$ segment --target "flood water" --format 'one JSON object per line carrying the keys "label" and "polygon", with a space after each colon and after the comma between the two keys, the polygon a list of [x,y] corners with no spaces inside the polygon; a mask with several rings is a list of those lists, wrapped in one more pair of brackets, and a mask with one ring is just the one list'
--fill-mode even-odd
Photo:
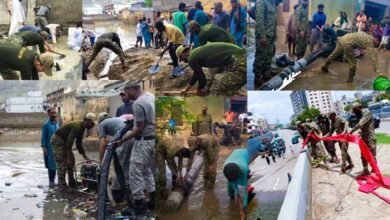
{"label": "flood water", "polygon": [[[0,139],[0,212],[3,219],[75,219],[76,215],[72,211],[72,200],[56,194],[53,190],[48,188],[48,179],[47,170],[44,165],[43,154],[40,145],[40,135],[12,135],[12,137],[5,137],[3,134]],[[92,158],[97,158],[97,152],[86,152]],[[81,157],[75,152],[76,161],[80,161]]]}
{"label": "flood water", "polygon": [[231,151],[221,146],[218,162],[217,175],[217,179],[213,190],[205,190],[203,186],[203,167],[199,174],[189,195],[176,213],[160,213],[159,218],[163,220],[167,219],[174,220],[207,220],[212,219],[235,220],[240,219],[238,204],[230,200],[227,191],[227,181],[223,174],[223,166],[224,162]]}
{"label": "flood water", "polygon": [[[324,73],[321,71],[321,67],[325,62],[326,58],[321,57],[302,70],[302,72],[294,81],[284,88],[284,90],[297,90],[301,89],[310,90],[353,90],[372,89],[373,80],[375,79],[375,73],[368,54],[365,54],[364,56],[358,59],[357,71],[353,83],[346,83],[348,75],[349,66],[347,62],[342,62],[334,61],[329,68],[329,73]],[[255,52],[254,39],[248,38],[249,40],[250,49],[248,49],[248,66],[247,70],[248,80],[248,89],[252,89],[254,82],[253,65]],[[276,45],[276,54],[288,53],[288,46],[285,42],[285,34],[284,27],[278,26],[277,40]],[[382,50],[378,54],[378,62],[380,63],[380,67],[385,73],[390,74],[390,52]],[[305,55],[310,54],[309,44]]]}

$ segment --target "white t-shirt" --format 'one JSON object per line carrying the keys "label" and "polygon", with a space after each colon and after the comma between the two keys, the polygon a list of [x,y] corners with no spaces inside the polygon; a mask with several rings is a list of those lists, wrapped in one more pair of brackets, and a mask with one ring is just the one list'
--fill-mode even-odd
{"label": "white t-shirt", "polygon": [[239,116],[240,123],[241,122],[243,122],[245,118],[246,119],[248,117],[247,113],[241,113]]}
{"label": "white t-shirt", "polygon": [[142,37],[143,36],[142,33],[142,28],[140,23],[138,23],[136,27],[136,33],[138,37]]}

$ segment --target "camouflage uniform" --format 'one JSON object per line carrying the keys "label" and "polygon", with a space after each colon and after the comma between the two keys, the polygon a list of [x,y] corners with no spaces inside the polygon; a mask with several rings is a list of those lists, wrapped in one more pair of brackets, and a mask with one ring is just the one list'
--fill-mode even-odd
{"label": "camouflage uniform", "polygon": [[[183,138],[179,137],[171,137],[169,138],[160,138],[157,140],[158,142],[156,146],[156,159],[159,172],[158,183],[158,185],[165,189],[166,185],[166,168],[165,161],[166,161],[168,166],[172,173],[172,179],[174,182],[176,178],[179,174],[178,166],[177,166],[175,161],[174,159],[178,151],[182,148],[183,148],[182,144],[184,143]],[[191,164],[187,163],[187,171],[191,168]]]}
{"label": "camouflage uniform", "polygon": [[132,190],[133,198],[136,200],[140,200],[144,198],[144,187],[148,193],[155,192],[155,183],[153,173],[151,168],[155,154],[155,140],[135,140],[135,142],[131,153],[130,164],[130,172],[131,176],[130,183],[130,189]]}
{"label": "camouflage uniform", "polygon": [[376,72],[379,72],[377,56],[374,49],[373,37],[369,35],[364,32],[356,32],[354,33],[350,33],[343,36],[338,39],[336,47],[327,59],[325,65],[322,67],[327,69],[330,64],[338,57],[344,54],[349,64],[349,77],[347,81],[352,82],[354,76],[356,71],[357,60],[355,56],[354,49],[367,49],[368,53],[373,65]]}
{"label": "camouflage uniform", "polygon": [[237,91],[241,89],[246,83],[247,74],[246,76],[247,59],[247,56],[245,52],[244,54],[237,56],[233,55],[234,59],[233,65],[228,67],[227,72],[223,74],[222,78],[220,79],[216,82],[211,82],[210,91],[212,94],[217,95],[233,95],[237,94]]}
{"label": "camouflage uniform", "polygon": [[[308,41],[308,9],[303,7],[302,5],[303,4],[299,5],[295,12],[295,20],[297,29],[296,36],[296,48],[295,52],[296,52],[298,58],[302,58],[304,56],[306,49]],[[302,31],[303,31],[305,35],[303,36],[302,37],[300,33]]]}
{"label": "camouflage uniform", "polygon": [[[336,119],[333,121],[331,121],[331,126],[330,135],[332,135],[335,130],[337,134],[342,134],[346,132],[348,128],[348,121],[347,121],[344,119],[337,116],[336,115]],[[340,151],[341,149],[342,161],[341,168],[345,168],[346,167],[346,163],[348,160],[349,165],[353,164],[350,156],[348,153],[348,142],[339,141]]]}
{"label": "camouflage uniform", "polygon": [[12,44],[20,46],[26,46],[24,41],[23,38],[20,37],[15,35],[13,35],[8,38],[4,39],[0,39],[0,44],[4,43],[7,44]]}
{"label": "camouflage uniform", "polygon": [[[253,71],[255,75],[255,79],[262,78],[265,72],[271,69],[271,64],[274,53],[274,44],[276,40],[277,11],[274,0],[256,0],[256,26],[255,33],[256,49],[255,58],[253,66]],[[260,39],[266,39],[267,43],[264,45],[260,44]],[[260,86],[259,84],[255,87]]]}
{"label": "camouflage uniform", "polygon": [[[214,187],[216,179],[217,171],[216,173],[217,167],[218,156],[219,150],[219,146],[218,142],[212,135],[208,134],[203,134],[199,136],[190,136],[188,139],[188,143],[192,152],[199,150],[199,151],[203,152],[204,162],[204,175],[203,173],[204,181],[204,186],[209,189]],[[193,152],[189,162],[192,164],[193,159],[195,154]]]}
{"label": "camouflage uniform", "polygon": [[[363,140],[367,145],[375,160],[376,162],[376,146],[375,127],[374,122],[372,114],[368,109],[364,109],[362,115],[362,116],[357,125],[352,128],[351,132],[353,132],[359,129],[361,130],[361,136]],[[361,158],[364,169],[367,169],[368,165],[368,164],[365,158],[361,154]]]}
{"label": "camouflage uniform", "polygon": [[86,64],[88,69],[89,66],[93,61],[98,54],[103,48],[107,48],[109,49],[118,55],[123,66],[125,65],[125,62],[124,53],[120,47],[110,39],[102,38],[103,39],[98,39],[95,43],[93,48],[93,52]]}
{"label": "camouflage uniform", "polygon": [[[326,160],[326,156],[325,153],[324,148],[321,141],[319,141],[309,140],[308,146],[309,146],[313,159]],[[311,131],[313,130],[316,134],[320,133],[318,126],[313,122],[308,122],[301,124],[304,126],[304,130],[307,134]]]}
{"label": "camouflage uniform", "polygon": [[195,130],[194,132],[196,136],[198,136],[204,134],[212,134],[212,117],[210,114],[202,115],[204,114],[199,114],[196,119]]}
{"label": "camouflage uniform", "polygon": [[[335,145],[334,141],[323,141],[325,148],[328,153],[332,158],[333,161],[333,157],[337,157],[336,152]],[[317,123],[319,128],[323,135],[328,134],[330,130],[329,122],[327,121],[323,122],[319,122]]]}

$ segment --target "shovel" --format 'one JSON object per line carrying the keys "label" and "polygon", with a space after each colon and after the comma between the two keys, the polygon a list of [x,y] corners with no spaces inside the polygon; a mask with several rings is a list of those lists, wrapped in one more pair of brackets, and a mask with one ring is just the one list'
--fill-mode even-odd
{"label": "shovel", "polygon": [[162,53],[156,65],[151,66],[149,69],[149,73],[154,75],[155,74],[159,72],[161,68],[159,67],[159,63],[161,60],[163,56],[163,55]]}
{"label": "shovel", "polygon": [[180,77],[184,75],[184,70],[190,65],[186,65],[183,67],[184,66],[179,66],[175,67],[172,71],[172,75],[176,77]]}

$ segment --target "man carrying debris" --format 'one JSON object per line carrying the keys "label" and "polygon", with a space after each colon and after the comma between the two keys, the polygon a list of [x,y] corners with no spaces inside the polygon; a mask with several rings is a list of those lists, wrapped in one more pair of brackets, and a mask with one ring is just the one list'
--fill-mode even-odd
{"label": "man carrying debris", "polygon": [[43,29],[48,23],[47,19],[49,11],[51,10],[51,6],[50,5],[44,6],[45,5],[41,6],[36,14],[36,22],[41,29]]}
{"label": "man carrying debris", "polygon": [[[314,167],[318,167],[320,162],[323,161],[325,164],[327,159],[321,141],[315,140],[311,137],[308,142],[308,148],[310,151],[311,155],[314,160],[313,163]],[[303,139],[304,139],[312,132],[318,136],[320,136],[320,132],[318,127],[312,122],[309,122],[303,123],[299,121],[296,123],[298,132],[300,133]]]}
{"label": "man carrying debris", "polygon": [[[166,186],[166,162],[172,174],[172,185],[180,184],[183,180],[182,170],[183,160],[185,158],[191,158],[191,152],[189,148],[183,146],[183,139],[180,137],[174,136],[176,137],[162,137],[157,139],[156,148],[156,159],[159,172],[158,179],[159,185],[161,188],[160,196],[164,199],[166,199],[168,194]],[[186,173],[190,170],[192,163],[188,160],[187,165]],[[175,158],[178,158],[178,164],[176,164]]]}
{"label": "man carrying debris", "polygon": [[36,53],[26,48],[19,45],[5,44],[0,44],[0,74],[4,80],[18,80],[19,77],[16,71],[20,71],[21,75],[20,76],[22,80],[39,80],[38,72],[45,72],[45,75],[52,76],[52,69],[54,64],[54,60],[52,55],[46,52],[39,55]]}
{"label": "man carrying debris", "polygon": [[163,32],[167,39],[168,43],[168,44],[165,48],[160,55],[161,56],[167,51],[169,51],[170,56],[172,60],[172,62],[168,64],[174,66],[172,67],[177,67],[178,65],[178,58],[176,54],[176,49],[184,43],[184,39],[185,39],[183,32],[177,27],[171,24],[165,23],[165,25],[162,21],[158,21],[155,25],[156,28],[161,35]]}
{"label": "man carrying debris", "polygon": [[355,56],[354,50],[357,49],[367,50],[373,66],[375,71],[380,75],[386,75],[383,73],[379,73],[380,69],[379,70],[377,55],[374,49],[374,45],[379,44],[379,40],[364,32],[353,32],[355,33],[350,33],[343,36],[338,39],[336,47],[327,59],[325,64],[321,68],[323,72],[329,72],[328,67],[335,59],[341,55],[345,55],[346,58],[349,64],[349,69],[348,78],[347,82],[349,83],[353,82],[353,77],[355,76],[357,65],[357,60]]}
{"label": "man carrying debris", "polygon": [[[360,118],[359,122],[349,131],[349,135],[360,129],[361,133],[360,134],[361,137],[368,147],[376,162],[376,146],[375,127],[373,117],[371,112],[367,109],[362,110],[364,109],[360,103],[356,102],[352,104],[352,111],[355,115],[356,113],[357,118]],[[368,163],[366,159],[361,154],[361,158],[363,166],[363,171],[359,174],[363,176],[370,175],[370,173],[368,169]],[[361,33],[363,32],[358,32]]]}
{"label": "man carrying debris", "polygon": [[192,152],[191,156],[190,161],[193,161],[195,155],[195,151],[199,151],[203,153],[204,163],[203,180],[204,178],[204,186],[206,189],[210,189],[214,188],[215,181],[216,181],[219,147],[218,141],[210,134],[202,134],[198,136],[190,136],[188,139],[189,148],[190,148]]}
{"label": "man carrying debris", "polygon": [[[207,43],[206,45],[193,49],[193,50],[189,47],[180,46],[176,51],[177,56],[180,60],[185,62],[189,64],[193,71],[193,75],[190,80],[186,87],[180,92],[185,95],[191,88],[193,86],[198,82],[197,95],[204,95],[207,93],[207,89],[205,89],[207,81],[205,74],[202,68],[204,67],[213,68],[217,68],[226,67],[233,64],[239,60],[241,55],[246,57],[246,50],[239,47],[230,43],[220,42],[215,42],[213,43]],[[231,77],[225,77],[224,83],[229,85],[233,87],[237,84],[242,84],[242,82],[234,77],[234,75],[240,75],[241,71],[233,74]],[[246,71],[245,74],[245,80],[244,85],[246,82]]]}
{"label": "man carrying debris", "polygon": [[[329,118],[331,121],[331,128],[330,132],[326,135],[324,136],[331,136],[335,130],[337,134],[346,134],[348,130],[348,121],[336,115],[337,114],[333,111],[329,113]],[[340,147],[342,157],[342,161],[340,173],[343,174],[348,170],[353,168],[355,166],[354,165],[350,156],[348,153],[348,142],[340,141],[338,142]],[[346,166],[347,161],[348,162],[348,166]]]}
{"label": "man carrying debris", "polygon": [[210,134],[212,134],[212,117],[208,112],[207,113],[208,109],[206,105],[203,105],[202,108],[202,113],[197,115],[195,123],[195,132],[194,130],[195,135]]}
{"label": "man carrying debris", "polygon": [[114,32],[108,32],[98,37],[93,47],[93,51],[86,64],[86,69],[88,69],[91,64],[102,49],[105,48],[109,49],[118,55],[122,64],[122,69],[125,70],[129,67],[128,66],[125,62],[125,57],[123,49],[121,45],[120,39],[118,34]]}
{"label": "man carrying debris", "polygon": [[295,11],[295,22],[297,29],[296,35],[297,33],[296,42],[296,47],[295,52],[298,60],[305,56],[304,55],[306,51],[308,38],[308,9],[309,1],[307,0],[302,0],[302,1],[298,7]]}
{"label": "man carrying debris", "polygon": [[53,147],[50,142],[51,139],[55,132],[59,129],[59,125],[56,119],[56,113],[57,115],[56,109],[54,107],[47,109],[47,111],[49,118],[44,124],[42,128],[41,143],[42,150],[43,150],[45,166],[48,170],[49,182],[49,186],[52,187],[55,185],[56,168],[57,170],[55,159],[53,152]]}
{"label": "man carrying debris", "polygon": [[268,80],[272,78],[270,71],[271,67],[272,58],[274,54],[275,43],[276,39],[277,15],[277,6],[282,0],[256,0],[256,26],[255,33],[256,45],[256,49],[255,60],[253,66],[253,71],[255,75],[255,85],[257,89],[263,82]]}
{"label": "man carrying debris", "polygon": [[211,24],[207,24],[203,26],[200,26],[196,21],[193,21],[189,22],[189,29],[191,33],[191,34],[198,35],[199,39],[199,46],[203,46],[204,45],[208,43],[206,42],[224,42],[234,44],[234,39],[232,35],[222,28],[218,27],[217,25]]}
{"label": "man carrying debris", "polygon": [[[134,113],[134,129],[127,135],[126,135],[119,141],[116,143],[121,144],[128,140],[134,138],[135,140],[130,159],[130,168],[129,177],[130,187],[132,195],[135,201],[135,208],[137,216],[145,213],[147,209],[153,210],[155,206],[155,185],[154,176],[152,172],[152,165],[155,159],[155,98],[151,93],[142,91],[140,82],[128,82],[123,86],[123,91],[134,101],[133,105]],[[149,195],[149,202],[145,205],[144,200],[145,197],[144,192],[145,187],[147,192]]]}
{"label": "man carrying debris", "polygon": [[[76,147],[85,160],[89,160],[84,150],[82,143],[83,136],[86,129],[89,130],[94,127],[94,122],[96,118],[95,114],[91,113],[88,113],[84,116],[83,121],[74,121],[67,124],[58,129],[53,136],[50,143],[53,145],[55,158],[57,165],[58,181],[58,185],[60,190],[66,190],[68,186],[73,188],[76,187],[76,182],[74,178],[74,174],[75,160],[73,152],[72,147],[76,140]],[[68,176],[68,185],[66,182],[66,173]]]}

